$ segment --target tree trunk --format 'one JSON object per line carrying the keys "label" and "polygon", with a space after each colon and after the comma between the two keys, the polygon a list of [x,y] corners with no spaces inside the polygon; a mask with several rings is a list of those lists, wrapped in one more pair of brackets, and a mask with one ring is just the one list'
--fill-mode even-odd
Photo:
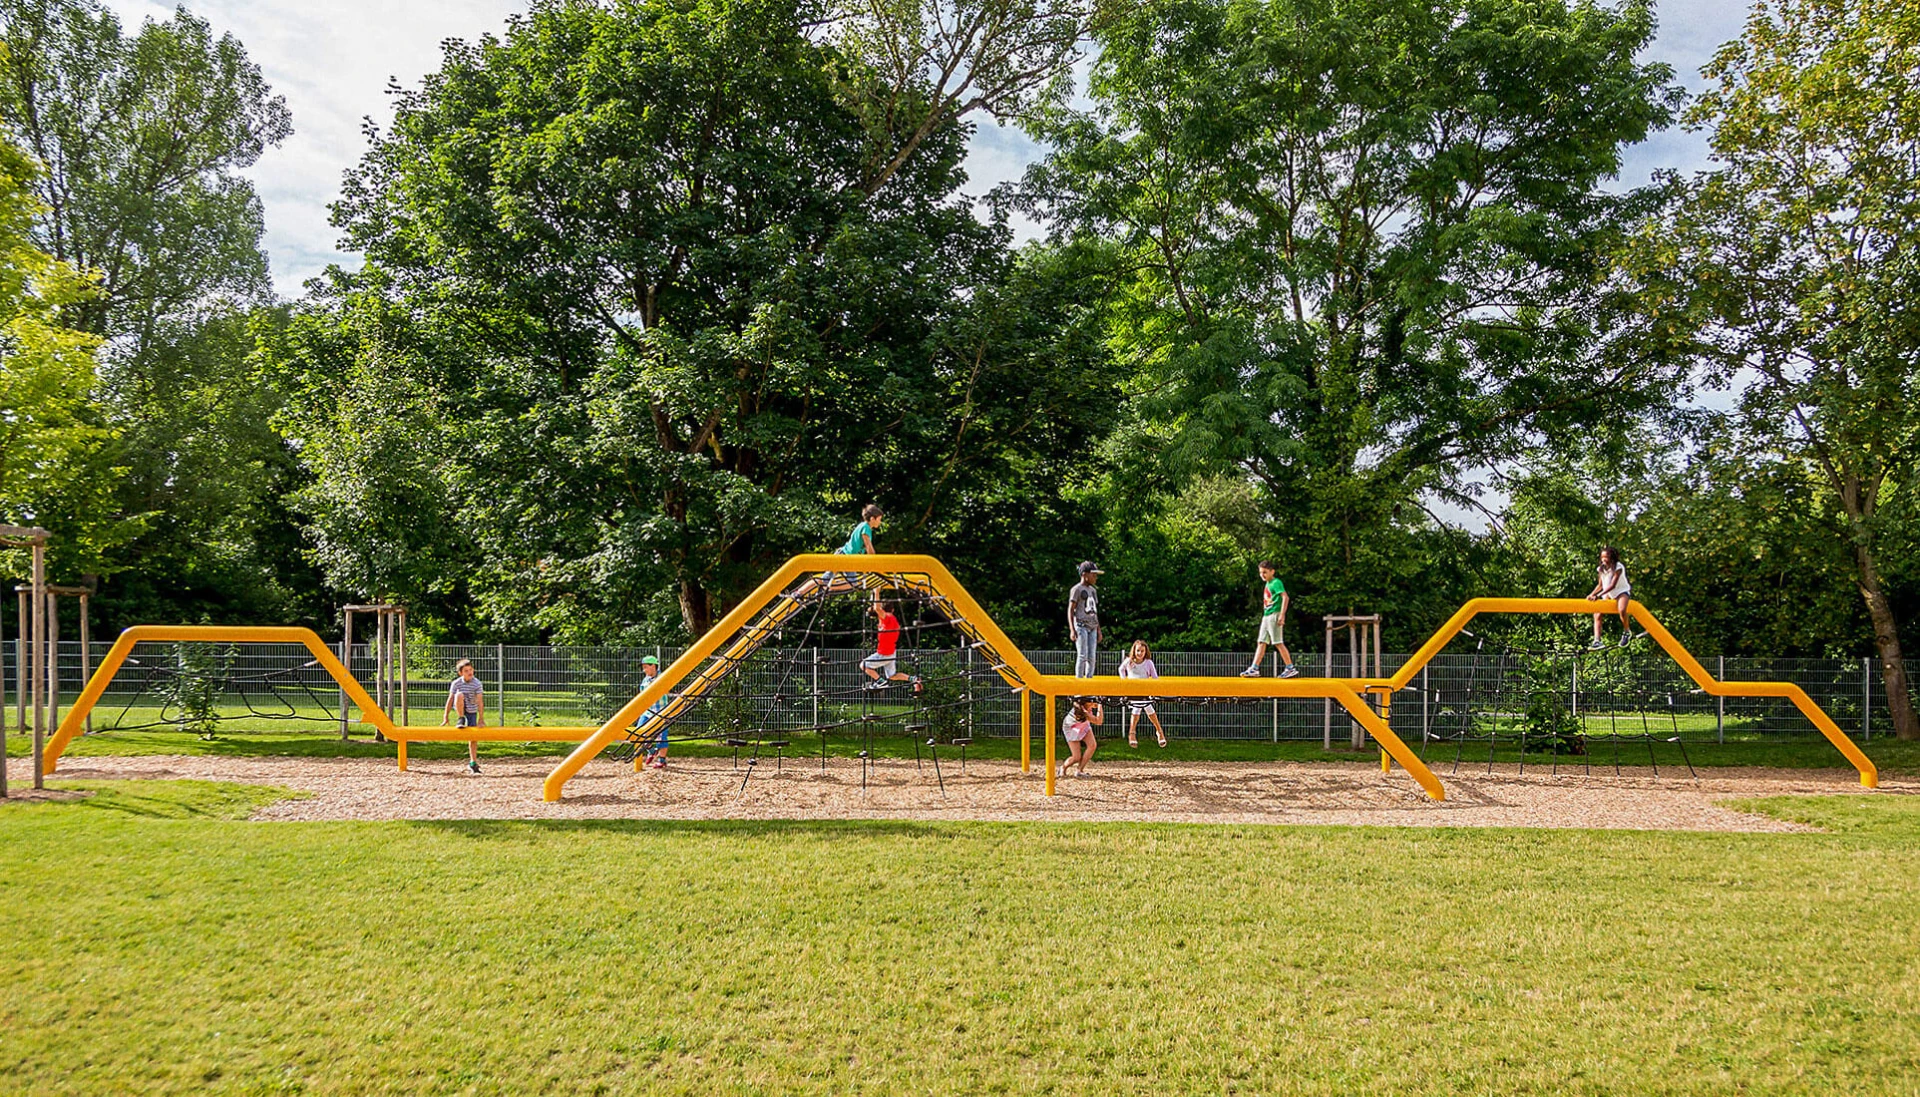
{"label": "tree trunk", "polygon": [[696,641],[707,633],[712,625],[711,602],[708,593],[695,577],[688,575],[681,579],[679,585],[679,602],[685,624],[691,637]]}
{"label": "tree trunk", "polygon": [[1920,740],[1920,719],[1917,719],[1904,662],[1896,621],[1880,583],[1874,558],[1868,546],[1856,545],[1856,554],[1860,575],[1860,589],[1868,610],[1895,734],[1902,741]]}

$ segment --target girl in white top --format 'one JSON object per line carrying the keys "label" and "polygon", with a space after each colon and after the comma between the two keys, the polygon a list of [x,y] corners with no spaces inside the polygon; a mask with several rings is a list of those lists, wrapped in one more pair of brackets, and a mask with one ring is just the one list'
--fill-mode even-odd
{"label": "girl in white top", "polygon": [[[1634,637],[1628,610],[1631,588],[1617,548],[1608,546],[1601,548],[1595,588],[1586,596],[1589,601],[1611,600],[1615,602],[1624,633],[1620,642],[1623,647]],[[1596,651],[1606,646],[1601,634],[1604,613],[1596,613],[1593,618],[1593,639],[1590,647]]]}
{"label": "girl in white top", "polygon": [[[1118,675],[1123,678],[1157,679],[1159,676],[1146,641],[1136,639],[1118,666]],[[1165,747],[1167,743],[1165,732],[1157,716],[1157,710],[1152,700],[1145,698],[1129,698],[1125,704],[1129,715],[1128,736],[1129,747],[1138,749],[1137,728],[1142,714],[1151,721],[1157,735],[1159,746]]]}
{"label": "girl in white top", "polygon": [[1076,698],[1063,720],[1062,730],[1069,748],[1069,758],[1060,761],[1058,777],[1065,778],[1069,765],[1077,765],[1077,776],[1083,776],[1098,744],[1092,728],[1103,724],[1104,713],[1101,705],[1091,698]]}

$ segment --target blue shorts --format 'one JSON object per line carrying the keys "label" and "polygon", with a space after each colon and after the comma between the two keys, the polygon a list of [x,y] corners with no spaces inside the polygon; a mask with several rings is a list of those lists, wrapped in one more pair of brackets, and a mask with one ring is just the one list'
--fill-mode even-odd
{"label": "blue shorts", "polygon": [[480,726],[480,715],[476,712],[463,712],[458,715],[458,722],[457,726],[463,728]]}

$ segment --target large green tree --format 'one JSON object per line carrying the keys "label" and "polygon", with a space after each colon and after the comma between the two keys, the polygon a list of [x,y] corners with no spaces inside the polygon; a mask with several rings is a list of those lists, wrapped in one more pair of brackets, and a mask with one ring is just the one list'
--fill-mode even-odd
{"label": "large green tree", "polygon": [[1816,471],[1821,487],[1807,516],[1828,519],[1851,551],[1850,579],[1867,611],[1896,732],[1902,739],[1920,739],[1920,732],[1885,574],[1889,541],[1911,543],[1912,497],[1920,483],[1920,289],[1920,4],[1910,0],[1784,0],[1753,10],[1742,37],[1724,46],[1704,72],[1714,82],[1689,115],[1692,124],[1712,128],[1711,147],[1721,166],[1694,181],[1683,208],[1648,229],[1638,256],[1650,279],[1649,307],[1683,319],[1697,334],[1694,357],[1708,383],[1736,394],[1726,433],[1757,462],[1779,462]]}
{"label": "large green tree", "polygon": [[144,533],[100,564],[120,577],[105,588],[99,606],[108,620],[282,619],[316,613],[314,582],[300,562],[291,524],[276,502],[298,471],[286,446],[266,425],[279,400],[274,379],[258,376],[250,356],[255,328],[275,323],[258,196],[242,172],[291,131],[288,113],[239,43],[183,8],[131,31],[94,0],[0,0],[0,38],[8,47],[0,72],[0,125],[46,166],[34,185],[43,210],[33,227],[37,244],[61,260],[98,273],[98,292],[62,309],[67,323],[102,339],[99,395],[116,430],[125,474],[113,499],[62,501],[144,520]]}
{"label": "large green tree", "polygon": [[1036,129],[1058,150],[1027,179],[1026,202],[1064,238],[1103,237],[1116,245],[1108,300],[1111,344],[1130,365],[1138,435],[1186,472],[1233,472],[1260,486],[1284,569],[1311,610],[1355,604],[1421,622],[1457,596],[1434,578],[1451,542],[1424,509],[1435,498],[1473,505],[1473,469],[1511,461],[1544,444],[1581,445],[1589,430],[1658,405],[1662,379],[1633,347],[1653,335],[1648,325],[1619,324],[1626,286],[1610,275],[1609,253],[1647,196],[1611,192],[1623,148],[1668,122],[1678,102],[1665,68],[1635,60],[1654,32],[1651,6],[1504,0],[1158,0],[1101,22],[1090,110],[1052,112]]}
{"label": "large green tree", "polygon": [[[65,326],[61,313],[83,303],[97,292],[94,279],[35,246],[32,229],[43,210],[30,189],[38,168],[19,148],[0,140],[0,522],[50,527],[57,535],[51,556],[55,575],[69,577],[98,568],[102,555],[136,530],[109,518],[108,500],[123,469],[114,465],[114,437],[94,397],[97,336]],[[10,552],[0,564],[9,578],[23,573],[20,554]]]}
{"label": "large green tree", "polygon": [[[548,0],[513,22],[504,38],[449,44],[441,70],[398,98],[395,121],[348,179],[335,216],[367,267],[335,279],[314,328],[301,327],[313,376],[287,427],[315,451],[319,482],[301,496],[330,576],[343,585],[384,582],[406,597],[438,579],[371,560],[411,544],[402,515],[457,533],[435,557],[465,573],[491,628],[598,638],[662,628],[660,591],[667,590],[676,628],[698,633],[785,553],[830,544],[863,502],[878,501],[905,522],[886,544],[936,544],[959,527],[946,516],[968,507],[1026,530],[1041,521],[1030,502],[1062,474],[1047,462],[1091,456],[1073,429],[1102,415],[1097,380],[1078,368],[1100,351],[1066,282],[1071,259],[1011,253],[1005,225],[980,221],[960,187],[968,114],[1031,103],[1074,37],[1049,20],[987,33],[934,27],[889,68],[872,57],[910,8],[839,9],[777,0],[582,3]],[[984,100],[949,67],[972,58]],[[1023,434],[1038,440],[1024,468],[1007,452]],[[962,491],[993,467],[999,492]],[[965,5],[1002,17],[1020,4]],[[378,408],[356,398],[361,391],[388,394]]]}

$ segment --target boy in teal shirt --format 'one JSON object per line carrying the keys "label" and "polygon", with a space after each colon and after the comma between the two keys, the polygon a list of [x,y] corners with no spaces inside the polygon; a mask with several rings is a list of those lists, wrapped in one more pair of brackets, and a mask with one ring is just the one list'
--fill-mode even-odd
{"label": "boy in teal shirt", "polygon": [[1284,665],[1279,677],[1290,678],[1299,675],[1283,637],[1285,617],[1290,600],[1283,583],[1277,576],[1277,567],[1272,561],[1261,561],[1258,566],[1262,583],[1263,608],[1257,638],[1257,648],[1251,664],[1241,673],[1242,677],[1258,677],[1262,674],[1261,666],[1269,646],[1273,646],[1280,654]]}

